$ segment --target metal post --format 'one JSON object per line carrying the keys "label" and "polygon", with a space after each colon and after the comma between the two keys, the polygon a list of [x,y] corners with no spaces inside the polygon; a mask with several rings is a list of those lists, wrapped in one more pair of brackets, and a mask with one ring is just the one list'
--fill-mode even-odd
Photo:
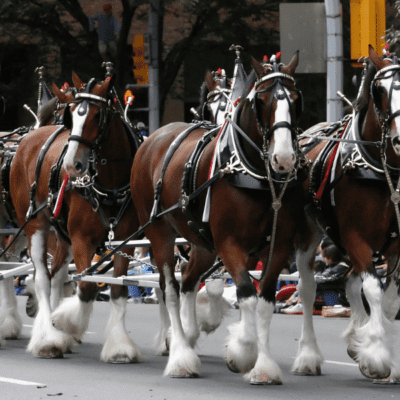
{"label": "metal post", "polygon": [[338,91],[343,92],[343,43],[341,11],[340,0],[325,0],[327,35],[327,122],[335,122],[342,118],[343,114],[343,108],[342,101],[337,94]]}
{"label": "metal post", "polygon": [[159,128],[160,124],[159,105],[159,73],[158,50],[158,13],[159,7],[158,0],[153,0],[150,5],[148,28],[148,32],[150,36],[150,49],[151,55],[149,67],[149,131],[149,135]]}

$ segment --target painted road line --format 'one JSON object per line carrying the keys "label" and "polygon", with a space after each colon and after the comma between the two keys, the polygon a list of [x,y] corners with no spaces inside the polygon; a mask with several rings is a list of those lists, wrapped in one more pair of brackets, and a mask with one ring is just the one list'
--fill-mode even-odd
{"label": "painted road line", "polygon": [[[354,367],[359,367],[359,365],[355,363],[351,363],[341,362],[336,361],[324,360],[324,363],[342,365]],[[297,357],[292,357],[292,359],[294,359]]]}
{"label": "painted road line", "polygon": [[[32,328],[33,328],[33,325],[28,325],[24,324],[23,327]],[[94,332],[86,331],[88,332],[84,332],[87,334],[97,334]]]}
{"label": "painted road line", "polygon": [[47,385],[42,383],[33,382],[20,380],[16,379],[1,377],[0,378],[0,382],[4,382],[9,383],[21,385],[26,385],[39,386],[37,387],[43,388],[47,387]]}

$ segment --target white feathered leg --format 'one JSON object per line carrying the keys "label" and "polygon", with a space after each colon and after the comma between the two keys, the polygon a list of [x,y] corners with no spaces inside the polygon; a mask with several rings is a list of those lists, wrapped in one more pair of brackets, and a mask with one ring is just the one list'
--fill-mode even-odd
{"label": "white feathered leg", "polygon": [[[388,282],[384,295],[383,302],[383,306],[384,314],[389,320],[393,322],[399,310],[400,305],[399,288],[393,278],[389,284]],[[394,362],[391,372],[390,379],[398,383],[400,382],[400,368],[398,364]],[[397,350],[397,346],[392,347],[396,355]],[[395,334],[397,339],[398,336],[397,331]],[[394,356],[393,359],[397,359]]]}
{"label": "white feathered leg", "polygon": [[169,316],[168,311],[165,304],[162,290],[157,288],[155,291],[159,303],[160,323],[160,328],[155,339],[156,347],[156,354],[158,355],[165,356],[169,355],[170,334],[170,330],[171,324]]}
{"label": "white feathered leg", "polygon": [[275,306],[274,303],[265,301],[263,298],[259,298],[257,307],[258,321],[257,327],[258,339],[258,355],[256,363],[253,369],[245,375],[245,379],[249,381],[251,384],[262,385],[281,385],[283,376],[280,368],[270,355],[269,345],[270,325]]}
{"label": "white feathered leg", "polygon": [[194,348],[198,339],[200,335],[200,330],[197,322],[196,313],[196,301],[198,285],[197,284],[192,292],[181,293],[181,309],[180,313],[181,317],[182,325],[185,335],[191,347]]}
{"label": "white feathered leg", "polygon": [[228,327],[228,334],[226,350],[226,361],[229,369],[234,372],[248,373],[254,366],[257,360],[258,353],[257,338],[257,329],[255,313],[258,299],[254,296],[240,300],[239,305],[241,313],[241,318],[239,322],[232,324]]}
{"label": "white feathered leg", "polygon": [[299,282],[299,293],[303,307],[303,323],[301,336],[297,355],[292,368],[293,373],[303,375],[321,375],[321,366],[323,362],[323,357],[318,346],[313,325],[313,305],[315,301],[316,287],[316,283],[314,279],[314,274],[311,268],[315,253],[315,247],[311,245],[307,252],[298,251],[296,255],[296,263],[298,267],[301,278]]}
{"label": "white feathered leg", "polygon": [[223,298],[224,288],[224,283],[223,279],[214,279],[206,282],[206,291],[200,294],[198,294],[196,304],[197,319],[200,330],[205,332],[208,334],[214,332],[220,325],[223,319],[227,314],[231,308],[228,302]]}
{"label": "white feathered leg", "polygon": [[14,288],[13,277],[0,281],[0,338],[7,339],[17,339],[21,332],[22,328],[22,323],[21,318],[18,312],[17,305],[17,301],[15,292]]}
{"label": "white feathered leg", "polygon": [[59,269],[51,279],[51,298],[50,296],[51,309],[54,311],[59,305],[64,296],[64,285],[68,279],[68,267],[70,263],[73,258],[72,251],[72,247],[70,246],[66,257]]}
{"label": "white feathered leg", "polygon": [[200,359],[195,353],[189,344],[183,330],[180,315],[180,309],[179,298],[171,282],[172,277],[168,266],[164,265],[164,271],[166,286],[165,291],[166,305],[171,321],[171,332],[170,353],[167,365],[164,372],[164,376],[185,378],[183,377],[194,377],[199,376]]}
{"label": "white feathered leg", "polygon": [[392,366],[391,348],[387,330],[390,331],[392,324],[383,314],[382,306],[383,290],[379,279],[371,274],[366,273],[362,275],[363,283],[363,290],[370,307],[370,317],[367,323],[363,326],[355,329],[354,340],[354,347],[357,355],[356,360],[359,364],[361,372],[368,378],[377,379],[382,379],[386,378],[390,375]]}
{"label": "white feathered leg", "polygon": [[105,362],[118,363],[133,363],[141,361],[141,353],[137,346],[129,337],[125,327],[126,299],[124,296],[117,299],[111,299],[111,306],[112,308],[106,331],[106,339],[101,354],[101,360]]}
{"label": "white feathered leg", "polygon": [[87,331],[91,314],[93,310],[93,305],[94,301],[82,302],[79,295],[80,291],[79,286],[76,295],[64,299],[52,314],[52,319],[55,327],[71,335],[78,342],[80,342],[85,332]]}
{"label": "white feathered leg", "polygon": [[50,296],[50,284],[47,267],[44,261],[45,254],[45,238],[43,232],[37,231],[31,238],[31,254],[32,260],[35,266],[36,275],[35,280],[35,288],[39,306],[38,313],[35,319],[33,326],[31,339],[28,346],[27,351],[36,356],[47,358],[62,357],[65,352],[73,348],[74,344],[74,340],[69,334],[57,330],[53,325],[51,317]]}
{"label": "white feathered leg", "polygon": [[355,330],[365,324],[368,318],[364,305],[362,301],[361,293],[362,285],[362,281],[360,277],[354,275],[350,275],[347,280],[346,285],[346,297],[350,305],[351,309],[351,315],[349,324],[345,331],[343,332],[342,336],[348,344],[347,352],[352,359],[356,360],[357,356],[355,347],[354,342],[354,338]]}

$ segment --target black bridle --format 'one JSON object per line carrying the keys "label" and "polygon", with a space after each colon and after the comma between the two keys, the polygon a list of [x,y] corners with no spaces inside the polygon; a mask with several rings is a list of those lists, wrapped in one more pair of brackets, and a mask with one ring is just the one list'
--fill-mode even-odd
{"label": "black bridle", "polygon": [[[400,109],[391,114],[391,104],[394,90],[400,90],[400,65],[397,56],[393,56],[390,60],[392,61],[392,65],[383,68],[377,72],[374,78],[371,83],[370,92],[377,114],[380,120],[385,122],[386,127],[388,127],[391,121],[396,117],[400,116]],[[378,86],[376,81],[393,78],[392,82],[389,89],[388,98],[388,105],[386,111],[382,112],[378,108],[376,96],[377,98],[376,91]],[[381,76],[390,71],[393,71],[393,73],[386,76]]]}
{"label": "black bridle", "polygon": [[[255,94],[252,105],[256,118],[258,128],[263,135],[265,141],[269,142],[275,130],[281,128],[286,128],[290,130],[294,144],[298,133],[298,127],[286,121],[282,121],[275,123],[270,127],[264,127],[261,122],[259,107],[257,104],[257,100],[261,94],[271,91],[268,107],[268,114],[267,121],[270,121],[272,110],[272,104],[274,100],[285,100],[288,102],[293,122],[297,119],[292,117],[299,117],[300,114],[303,108],[303,97],[301,91],[291,86],[289,86],[284,83],[284,79],[289,80],[295,83],[294,78],[290,75],[280,72],[280,65],[274,63],[272,68],[274,72],[261,78],[255,82]],[[298,94],[298,98],[295,103],[301,102],[300,107],[297,107],[296,114],[293,110],[293,107],[285,88],[289,91],[293,91]],[[268,87],[261,90],[257,90],[257,87],[268,80],[273,80],[273,83]]]}
{"label": "black bridle", "polygon": [[[79,115],[84,115],[88,113],[89,106],[92,105],[100,108],[99,128],[99,132],[94,142],[90,142],[78,135],[70,135],[68,141],[76,141],[83,144],[95,153],[101,148],[101,146],[106,140],[109,134],[115,113],[113,111],[111,105],[111,100],[107,100],[106,98],[89,93],[91,89],[96,83],[95,79],[91,79],[85,89],[85,92],[79,93],[75,93],[74,96],[76,100],[68,104],[68,112],[70,112],[69,108],[71,104],[77,104],[77,111]],[[106,104],[106,109],[100,103]]]}

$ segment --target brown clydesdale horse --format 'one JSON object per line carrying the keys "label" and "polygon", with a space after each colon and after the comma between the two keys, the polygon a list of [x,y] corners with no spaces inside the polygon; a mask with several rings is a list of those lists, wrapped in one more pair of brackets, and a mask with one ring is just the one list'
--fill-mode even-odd
{"label": "brown clydesdale horse", "polygon": [[[3,155],[0,160],[1,173],[0,186],[0,191],[2,194],[2,200],[0,206],[0,226],[3,230],[8,226],[12,226],[15,219],[9,191],[9,172],[12,160],[19,143],[25,135],[29,134],[30,128],[22,127],[10,133],[6,132],[0,133],[0,140],[3,144],[2,151]],[[15,339],[19,336],[22,329],[22,322],[18,312],[15,292],[14,287],[14,277],[0,280],[0,339]],[[63,109],[57,98],[53,98],[47,104],[42,107],[38,117],[39,121],[39,126],[44,126],[54,124],[56,116],[62,115]],[[28,243],[25,235],[21,235],[14,241],[12,236],[7,244],[13,241],[12,245],[4,255],[0,259],[2,261],[11,261],[18,262],[21,252],[28,247]],[[1,246],[3,249],[6,245],[5,240],[8,235],[0,234]],[[72,93],[67,93],[66,98],[69,102],[74,99]],[[52,249],[49,249],[49,253],[53,254]],[[36,310],[31,310],[33,314]],[[34,297],[34,293],[30,294]]]}
{"label": "brown clydesdale horse", "polygon": [[[368,378],[382,379],[391,376],[394,380],[400,381],[400,371],[394,366],[390,335],[392,323],[399,308],[399,270],[387,280],[385,289],[374,268],[373,257],[375,252],[383,253],[388,261],[388,272],[393,271],[399,258],[399,218],[395,216],[399,201],[400,145],[400,63],[396,56],[380,58],[370,45],[367,71],[354,106],[353,115],[347,120],[348,126],[343,132],[342,139],[358,142],[332,145],[324,140],[307,154],[314,163],[305,190],[313,197],[309,200],[315,205],[311,210],[316,220],[348,255],[352,266],[352,272],[348,278],[346,291],[352,314],[349,326],[344,334],[348,347],[348,353],[359,365],[361,372]],[[311,265],[321,237],[320,232],[315,230],[309,247],[297,264]],[[304,305],[304,295],[314,299],[313,282],[299,293]],[[308,328],[308,347],[317,347],[314,332]],[[362,289],[371,311],[368,316],[360,296]],[[304,134],[320,134],[319,126],[308,129]],[[324,176],[326,187],[322,190],[321,181]],[[313,304],[309,302],[305,306],[310,310]]]}
{"label": "brown clydesdale horse", "polygon": [[[296,89],[293,76],[298,62],[298,52],[287,66],[275,62],[265,66],[253,59],[252,64],[254,71],[249,77],[240,102],[228,119],[227,130],[217,138],[206,139],[208,132],[204,127],[183,123],[173,123],[159,129],[144,142],[135,158],[131,176],[131,191],[141,225],[151,221],[145,230],[146,237],[151,241],[155,260],[160,272],[160,282],[171,321],[170,355],[164,374],[173,377],[190,377],[199,375],[199,360],[193,349],[200,333],[196,319],[195,301],[199,278],[213,263],[218,255],[236,284],[241,316],[241,321],[230,326],[226,352],[227,364],[232,371],[247,373],[246,378],[256,384],[281,383],[281,371],[269,353],[266,328],[274,310],[276,284],[280,269],[269,278],[261,281],[259,298],[249,273],[260,259],[266,264],[273,236],[275,243],[271,265],[286,265],[295,239],[299,244],[301,230],[306,228],[302,187],[296,183],[301,174],[300,161],[298,155],[295,122],[301,110],[301,93]],[[179,285],[174,276],[174,241],[178,234],[184,237],[192,244],[190,260],[183,273],[179,297]],[[206,182],[212,182],[210,197],[200,187]],[[214,154],[217,160],[208,180]],[[271,235],[275,225],[276,235]]]}
{"label": "brown clydesdale horse", "polygon": [[[137,229],[137,217],[130,199],[129,178],[134,155],[140,143],[138,138],[127,130],[121,117],[114,107],[114,100],[111,94],[112,80],[97,82],[93,79],[86,85],[73,73],[73,82],[76,89],[72,99],[53,85],[53,91],[61,103],[70,103],[64,113],[64,124],[61,128],[56,126],[42,127],[30,133],[20,144],[12,164],[10,190],[18,221],[21,226],[29,218],[25,230],[36,275],[36,290],[39,306],[28,349],[33,355],[43,357],[60,357],[80,340],[87,328],[89,319],[99,287],[94,283],[79,282],[77,295],[60,303],[62,296],[61,287],[67,276],[69,264],[73,258],[79,273],[89,267],[95,251],[110,237],[108,233],[112,231],[116,240],[126,238],[130,232]],[[100,359],[110,362],[136,362],[140,357],[140,353],[125,331],[124,324],[127,290],[125,286],[113,286],[111,295],[113,306],[105,342]],[[47,268],[47,247],[49,234],[54,228],[57,232],[57,250],[52,262],[51,273]],[[128,259],[117,256],[114,265],[114,276],[126,275]],[[62,204],[60,195],[54,208],[54,199],[62,182],[65,189]],[[48,206],[40,210],[47,200]]]}

